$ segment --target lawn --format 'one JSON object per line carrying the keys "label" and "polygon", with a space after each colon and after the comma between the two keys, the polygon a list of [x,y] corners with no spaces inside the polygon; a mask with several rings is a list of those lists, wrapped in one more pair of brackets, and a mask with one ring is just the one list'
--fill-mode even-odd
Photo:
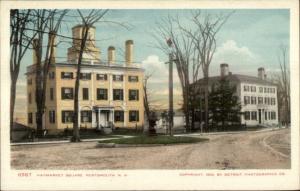
{"label": "lawn", "polygon": [[208,139],[202,138],[191,137],[181,136],[163,136],[165,135],[152,136],[140,135],[142,136],[138,136],[129,138],[125,138],[115,139],[109,140],[99,141],[99,143],[106,143],[125,144],[171,144],[190,143],[195,143],[199,142],[208,141]]}

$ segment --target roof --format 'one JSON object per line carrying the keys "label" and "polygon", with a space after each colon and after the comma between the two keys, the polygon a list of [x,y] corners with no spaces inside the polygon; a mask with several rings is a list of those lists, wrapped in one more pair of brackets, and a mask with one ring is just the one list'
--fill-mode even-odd
{"label": "roof", "polygon": [[[117,64],[108,64],[104,62],[97,62],[94,64],[87,64],[90,62],[85,62],[83,61],[81,65],[81,68],[84,69],[108,69],[122,71],[139,71],[143,72],[146,70],[136,65],[131,65],[129,66]],[[77,67],[77,63],[67,62],[56,62],[55,64],[51,64],[51,67],[71,67],[75,68]],[[27,75],[34,72],[35,70],[36,65],[32,64],[34,65],[27,66],[27,72],[24,74]]]}
{"label": "roof", "polygon": [[[254,84],[267,85],[276,86],[276,84],[269,81],[265,80],[262,79],[257,77],[244,75],[238,74],[230,74],[225,77],[227,77],[229,81],[231,81],[239,83],[249,83]],[[211,76],[213,77],[209,77],[209,84],[215,83],[215,82],[220,80],[220,76]],[[204,83],[204,78],[200,79],[197,81],[201,84]]]}

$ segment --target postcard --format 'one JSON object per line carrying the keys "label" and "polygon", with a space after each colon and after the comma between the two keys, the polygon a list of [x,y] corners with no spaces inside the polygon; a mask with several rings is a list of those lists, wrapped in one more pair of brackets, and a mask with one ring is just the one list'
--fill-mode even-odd
{"label": "postcard", "polygon": [[299,175],[299,2],[295,0],[262,0],[170,1],[166,0],[148,1],[79,1],[75,0],[59,1],[11,1],[5,0],[0,2],[1,8],[1,66],[1,190],[295,190],[300,188]]}

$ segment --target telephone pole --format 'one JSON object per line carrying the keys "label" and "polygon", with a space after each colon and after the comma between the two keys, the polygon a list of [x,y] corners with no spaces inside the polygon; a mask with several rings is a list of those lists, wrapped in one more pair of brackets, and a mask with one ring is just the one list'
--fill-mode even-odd
{"label": "telephone pole", "polygon": [[173,112],[174,114],[173,109],[173,55],[171,52],[169,55],[169,63],[168,61],[169,67],[169,133],[171,137],[172,135],[172,131],[174,122],[173,119]]}

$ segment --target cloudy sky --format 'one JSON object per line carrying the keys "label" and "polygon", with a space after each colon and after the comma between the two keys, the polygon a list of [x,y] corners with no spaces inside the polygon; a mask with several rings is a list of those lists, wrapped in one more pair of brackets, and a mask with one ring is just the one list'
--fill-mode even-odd
{"label": "cloudy sky", "polygon": [[[283,44],[289,47],[289,24],[290,18],[288,9],[237,9],[222,28],[217,37],[217,48],[211,64],[210,75],[219,75],[219,64],[223,62],[229,63],[230,72],[256,76],[258,67],[265,67],[268,74],[277,71],[279,68],[277,57],[279,44]],[[124,42],[129,39],[134,40],[134,60],[144,67],[147,73],[152,75],[149,81],[149,86],[151,93],[151,99],[153,104],[160,108],[167,108],[168,104],[167,100],[168,92],[168,66],[163,63],[168,60],[168,56],[158,49],[153,47],[155,41],[152,34],[158,23],[169,15],[178,16],[180,20],[183,24],[188,24],[191,14],[191,10],[167,10],[162,9],[158,10],[110,10],[104,18],[105,21],[110,21],[125,22],[131,25],[129,30],[118,25],[110,24],[106,22],[101,22],[96,24],[96,44],[101,50],[101,58],[106,60],[107,56],[107,47],[111,45],[115,46],[117,50],[117,60],[124,61],[122,53],[124,49]],[[18,113],[22,113],[26,112],[26,95],[25,66],[32,64],[32,52],[29,50],[24,59],[19,78],[18,85],[16,105]],[[74,11],[70,11],[65,18],[60,33],[66,36],[71,36],[71,28],[80,22],[73,16],[78,14]],[[57,61],[66,61],[67,48],[71,46],[67,39],[59,38],[58,55]],[[181,102],[181,94],[180,83],[175,70],[174,73],[174,84],[175,106],[179,106]],[[226,14],[233,10],[225,9],[227,10],[201,10],[213,14]]]}

